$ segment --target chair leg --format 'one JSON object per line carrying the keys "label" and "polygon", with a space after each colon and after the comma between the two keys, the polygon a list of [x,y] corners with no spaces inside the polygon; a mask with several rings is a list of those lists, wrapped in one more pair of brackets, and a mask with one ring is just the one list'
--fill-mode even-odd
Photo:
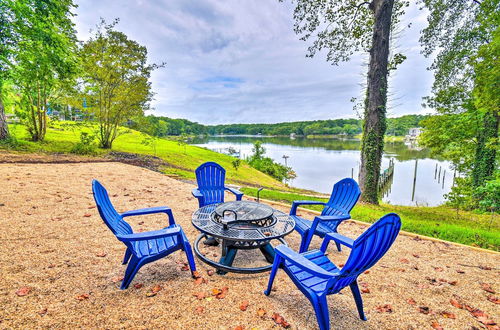
{"label": "chair leg", "polygon": [[307,230],[302,234],[302,238],[301,243],[299,249],[299,253],[301,253],[306,252],[309,246],[310,242],[308,239],[309,233],[309,231]]}
{"label": "chair leg", "polygon": [[128,247],[126,250],[122,264],[124,265],[127,264],[130,259],[130,258],[132,255],[132,253]]}
{"label": "chair leg", "polygon": [[356,280],[350,284],[350,287],[355,300],[359,315],[362,320],[366,321],[367,319],[364,313],[363,309],[363,305],[361,293],[358,286],[357,280]]}
{"label": "chair leg", "polygon": [[317,319],[320,330],[329,330],[330,328],[330,324],[328,307],[326,297],[326,295],[324,295],[320,297],[316,296],[312,296],[310,300],[313,306]]}
{"label": "chair leg", "polygon": [[[336,246],[339,252],[343,251],[342,250],[341,248],[341,244],[339,242],[335,242],[336,244]],[[335,233],[338,233],[337,230],[338,229],[335,229]]]}
{"label": "chair leg", "polygon": [[121,287],[122,290],[127,289],[137,272],[142,266],[142,260],[134,256],[133,255],[129,262],[122,282]]}
{"label": "chair leg", "polygon": [[185,242],[184,245],[184,251],[186,255],[191,272],[191,273],[194,278],[194,272],[196,271],[196,267],[192,251],[192,249],[189,243]]}
{"label": "chair leg", "polygon": [[279,268],[282,258],[280,255],[276,254],[274,260],[270,275],[267,288],[264,292],[265,295],[269,296],[271,292],[273,283],[277,272]]}

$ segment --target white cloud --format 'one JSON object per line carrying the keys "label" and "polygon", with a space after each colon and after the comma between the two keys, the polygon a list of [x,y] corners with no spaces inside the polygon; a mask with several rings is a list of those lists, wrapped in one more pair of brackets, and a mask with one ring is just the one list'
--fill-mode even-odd
{"label": "white cloud", "polygon": [[[324,53],[312,59],[305,57],[308,43],[299,40],[293,31],[292,5],[273,1],[218,0],[108,1],[87,0],[78,2],[76,22],[79,39],[86,39],[89,35],[88,30],[96,25],[100,16],[110,21],[116,17],[120,18],[118,29],[148,48],[149,57],[152,62],[166,62],[167,66],[152,74],[153,88],[156,93],[154,114],[178,118],[185,118],[207,124],[246,122],[270,122],[355,117],[350,98],[363,95],[359,85],[364,82],[362,56],[355,56],[351,62],[333,66],[326,62]],[[422,27],[422,13],[412,6],[405,21],[416,20],[415,24],[398,42],[408,58],[391,80],[391,91],[397,100],[392,104],[399,104],[390,111],[392,115],[420,112],[421,97],[428,94],[433,76],[424,69],[430,63],[419,54],[418,29]]]}

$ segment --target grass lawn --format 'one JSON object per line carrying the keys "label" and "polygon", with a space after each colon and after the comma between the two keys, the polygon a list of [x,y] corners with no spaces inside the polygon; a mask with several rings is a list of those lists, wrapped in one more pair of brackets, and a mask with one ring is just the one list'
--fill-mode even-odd
{"label": "grass lawn", "polygon": [[[386,204],[382,204],[378,206],[362,203],[358,203],[351,212],[352,218],[361,221],[372,223],[387,213],[394,212],[400,215],[403,225],[403,230],[423,235],[464,244],[500,251],[500,224],[498,220],[498,214],[494,220],[489,214],[478,214],[471,212],[460,211],[457,217],[456,210],[445,206],[431,207],[421,207],[401,206]],[[326,201],[326,199],[317,198],[294,193],[290,193],[268,190],[263,190],[260,194],[261,198],[270,200],[279,201],[291,204],[295,200],[315,200]],[[246,195],[256,196],[257,189],[253,188],[241,188]],[[321,211],[321,206],[304,206],[314,210]]]}

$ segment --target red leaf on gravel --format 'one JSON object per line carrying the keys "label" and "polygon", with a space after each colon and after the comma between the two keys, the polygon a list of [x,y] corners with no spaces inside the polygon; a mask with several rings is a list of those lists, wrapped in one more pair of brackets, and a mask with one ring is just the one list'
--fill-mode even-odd
{"label": "red leaf on gravel", "polygon": [[134,288],[139,289],[143,287],[143,283],[135,283],[134,286]]}
{"label": "red leaf on gravel", "polygon": [[195,283],[196,285],[200,285],[200,284],[208,282],[204,279],[205,278],[199,277],[197,279],[196,277]]}
{"label": "red leaf on gravel", "polygon": [[116,277],[112,277],[111,280],[114,284],[115,283],[119,282],[123,280],[123,276],[114,276]]}
{"label": "red leaf on gravel", "polygon": [[370,272],[370,270],[367,270],[363,273],[365,274],[369,274]]}
{"label": "red leaf on gravel", "polygon": [[455,314],[445,311],[444,311],[440,313],[443,317],[447,318],[454,319],[456,318]]}
{"label": "red leaf on gravel", "polygon": [[195,279],[201,278],[201,274],[197,271],[194,271],[192,275]]}
{"label": "red leaf on gravel", "polygon": [[214,273],[214,271],[212,270],[207,270],[207,272],[208,276],[212,276]]}
{"label": "red leaf on gravel", "polygon": [[195,309],[195,313],[199,315],[199,314],[203,314],[204,312],[204,307],[200,306],[197,306]]}
{"label": "red leaf on gravel", "polygon": [[289,325],[282,316],[277,313],[273,313],[272,319],[274,320],[276,324],[280,325],[284,328],[288,328],[290,327],[290,323]]}
{"label": "red leaf on gravel", "polygon": [[257,314],[259,317],[263,317],[266,313],[266,311],[264,309],[260,308],[257,310]]}
{"label": "red leaf on gravel", "polygon": [[81,301],[84,300],[88,299],[90,295],[86,293],[84,294],[83,294],[76,296],[76,299]]}
{"label": "red leaf on gravel", "polygon": [[412,254],[412,256],[416,258],[420,258],[421,257],[417,254]]}
{"label": "red leaf on gravel", "polygon": [[84,217],[91,217],[91,214],[87,214],[89,213],[85,214],[84,213]]}
{"label": "red leaf on gravel", "polygon": [[201,300],[205,298],[206,296],[207,295],[203,292],[198,292],[192,295],[194,296],[199,300]]}
{"label": "red leaf on gravel", "polygon": [[249,302],[245,300],[245,301],[242,302],[239,307],[241,311],[246,311],[248,307],[249,303]]}
{"label": "red leaf on gravel", "polygon": [[425,306],[422,306],[418,307],[419,312],[423,314],[427,314],[426,315],[430,313],[430,311],[429,307]]}
{"label": "red leaf on gravel", "polygon": [[492,296],[488,296],[487,299],[491,302],[496,304],[500,304],[500,299],[496,297]]}
{"label": "red leaf on gravel", "polygon": [[444,269],[441,267],[434,267],[433,265],[433,267],[435,271],[442,272]]}
{"label": "red leaf on gravel", "polygon": [[457,269],[456,272],[460,274],[464,274],[466,272],[460,269]]}
{"label": "red leaf on gravel", "polygon": [[181,271],[188,271],[189,269],[188,265],[183,265],[185,266],[181,267]]}
{"label": "red leaf on gravel", "polygon": [[100,252],[95,255],[98,257],[104,257],[108,254],[105,252]]}
{"label": "red leaf on gravel", "polygon": [[380,305],[375,308],[378,312],[382,313],[384,312],[391,313],[393,312],[392,307],[390,304],[386,304],[384,305]]}
{"label": "red leaf on gravel", "polygon": [[96,208],[96,206],[89,206],[88,209],[92,209]]}
{"label": "red leaf on gravel", "polygon": [[408,264],[409,262],[409,260],[405,258],[401,258],[400,261],[400,262]]}
{"label": "red leaf on gravel", "polygon": [[495,326],[496,324],[496,322],[492,320],[487,317],[478,317],[477,320],[481,323],[487,326]]}
{"label": "red leaf on gravel", "polygon": [[478,309],[474,309],[476,310],[470,311],[470,312],[473,316],[477,318],[482,317],[488,317],[488,315],[482,311]]}
{"label": "red leaf on gravel", "polygon": [[137,224],[139,225],[143,225],[144,223],[144,221],[142,221]]}
{"label": "red leaf on gravel", "polygon": [[463,304],[462,304],[455,299],[451,299],[450,301],[451,305],[452,305],[457,308],[462,309],[464,308]]}
{"label": "red leaf on gravel", "polygon": [[492,268],[488,266],[485,266],[482,265],[478,266],[480,269],[485,270],[491,270]]}
{"label": "red leaf on gravel", "polygon": [[148,291],[147,293],[146,291],[146,296],[149,297],[153,297],[157,295],[157,293],[155,292]]}
{"label": "red leaf on gravel", "polygon": [[20,288],[15,292],[17,296],[25,296],[31,292],[31,288],[27,287],[22,287]]}
{"label": "red leaf on gravel", "polygon": [[431,324],[431,327],[434,329],[438,330],[442,330],[444,329],[437,321],[433,321]]}
{"label": "red leaf on gravel", "polygon": [[363,293],[367,293],[365,294],[370,293],[370,289],[368,288],[362,288],[361,291]]}
{"label": "red leaf on gravel", "polygon": [[163,287],[157,284],[157,285],[154,286],[151,290],[151,292],[156,293],[157,293],[163,289]]}
{"label": "red leaf on gravel", "polygon": [[407,301],[408,304],[415,305],[416,303],[416,302],[413,298],[409,298]]}
{"label": "red leaf on gravel", "polygon": [[244,330],[244,327],[242,326],[237,326],[233,329],[236,330]]}
{"label": "red leaf on gravel", "polygon": [[337,266],[339,267],[343,267],[345,264],[342,263]]}
{"label": "red leaf on gravel", "polygon": [[492,288],[490,284],[485,283],[481,282],[480,284],[482,289],[487,292],[494,294],[496,293]]}

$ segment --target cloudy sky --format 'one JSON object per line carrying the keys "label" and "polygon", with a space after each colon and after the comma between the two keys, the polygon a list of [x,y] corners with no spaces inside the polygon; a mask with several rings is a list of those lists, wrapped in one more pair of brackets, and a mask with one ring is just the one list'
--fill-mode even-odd
{"label": "cloudy sky", "polygon": [[[116,28],[148,48],[150,62],[166,62],[167,66],[155,72],[152,77],[155,94],[154,114],[177,118],[184,118],[206,124],[233,123],[268,123],[288,121],[345,118],[357,117],[350,99],[363,96],[361,85],[364,81],[366,56],[362,54],[356,56],[349,62],[334,66],[326,62],[325,54],[318,54],[313,59],[305,57],[308,42],[300,41],[293,31],[292,4],[269,0],[78,0],[75,20],[79,40],[86,40],[101,16],[109,22],[118,17],[121,21]],[[425,14],[413,4],[407,11],[402,26],[412,22],[411,28],[406,28],[397,42],[398,49],[409,58],[390,79],[390,116],[430,112],[420,106],[422,97],[428,95],[432,81],[432,74],[425,69],[431,63],[421,55],[418,40],[419,32],[426,24]]]}

